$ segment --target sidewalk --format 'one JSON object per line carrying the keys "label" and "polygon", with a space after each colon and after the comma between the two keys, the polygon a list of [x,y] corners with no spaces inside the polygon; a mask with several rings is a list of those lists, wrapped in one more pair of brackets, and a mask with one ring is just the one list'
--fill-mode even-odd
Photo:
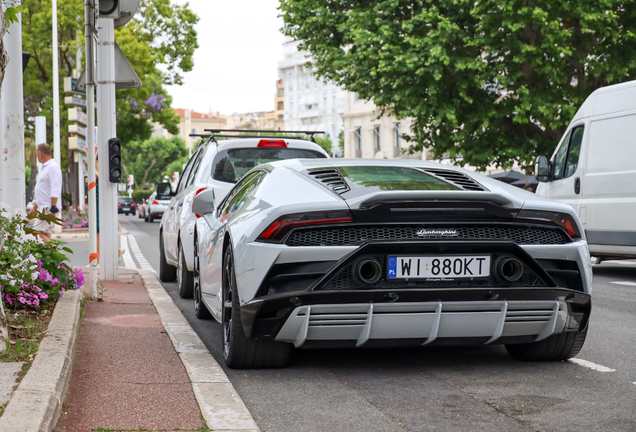
{"label": "sidewalk", "polygon": [[76,351],[68,393],[56,431],[60,432],[102,430],[160,430],[165,431],[196,430],[204,427],[202,414],[194,394],[191,381],[181,360],[163,326],[155,307],[151,302],[138,272],[120,269],[120,282],[104,282],[104,302],[91,301],[86,304]]}

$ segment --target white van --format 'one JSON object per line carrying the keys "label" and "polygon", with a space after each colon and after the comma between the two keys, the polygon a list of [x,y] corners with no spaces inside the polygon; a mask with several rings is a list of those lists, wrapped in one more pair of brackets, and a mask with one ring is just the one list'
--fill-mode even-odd
{"label": "white van", "polygon": [[585,229],[591,255],[601,260],[611,258],[636,258],[636,80],[599,89],[589,96],[576,114],[549,162],[544,155],[537,158],[536,174],[541,183],[535,192],[540,195],[572,206],[578,213]]}

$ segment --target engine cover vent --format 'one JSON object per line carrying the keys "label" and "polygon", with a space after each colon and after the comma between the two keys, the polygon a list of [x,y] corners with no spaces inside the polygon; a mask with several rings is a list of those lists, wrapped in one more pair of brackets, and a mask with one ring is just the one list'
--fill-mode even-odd
{"label": "engine cover vent", "polygon": [[438,169],[423,169],[426,173],[430,174],[449,182],[465,190],[474,191],[487,191],[487,189],[468,176],[462,173],[457,171]]}
{"label": "engine cover vent", "polygon": [[308,171],[308,174],[314,178],[317,181],[323,184],[335,192],[339,194],[345,193],[351,189],[349,187],[342,176],[338,170],[334,168],[329,168],[327,169],[320,169]]}

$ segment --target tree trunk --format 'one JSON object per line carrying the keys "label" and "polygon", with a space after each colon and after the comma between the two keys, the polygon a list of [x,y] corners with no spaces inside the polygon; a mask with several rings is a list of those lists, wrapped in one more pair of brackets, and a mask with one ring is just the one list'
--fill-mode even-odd
{"label": "tree trunk", "polygon": [[[6,67],[9,61],[8,55],[5,50],[3,39],[7,29],[7,25],[3,10],[0,6],[0,89],[1,89],[4,78]],[[4,353],[6,350],[7,342],[9,337],[8,332],[8,324],[4,311],[1,288],[0,290],[0,353]],[[1,253],[4,243],[4,233],[0,231],[0,251]]]}

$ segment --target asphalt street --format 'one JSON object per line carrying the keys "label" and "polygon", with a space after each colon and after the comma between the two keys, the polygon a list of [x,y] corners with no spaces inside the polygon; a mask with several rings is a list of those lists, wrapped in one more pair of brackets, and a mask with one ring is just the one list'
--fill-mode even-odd
{"label": "asphalt street", "polygon": [[[279,370],[224,370],[247,405],[263,432],[330,431],[579,431],[636,431],[636,274],[636,261],[612,261],[595,266],[592,319],[586,343],[575,362],[523,363],[510,358],[502,346],[471,348],[367,349],[353,350],[298,350],[291,366]],[[133,253],[122,259],[122,265],[159,268],[158,236],[159,222],[147,223],[135,216],[120,216],[119,221],[135,241],[122,242]],[[222,367],[220,324],[212,320],[198,320],[194,315],[192,301],[178,298],[176,283],[164,283],[165,288]],[[71,258],[74,265],[87,266],[88,246],[86,240],[68,242],[75,253]]]}

